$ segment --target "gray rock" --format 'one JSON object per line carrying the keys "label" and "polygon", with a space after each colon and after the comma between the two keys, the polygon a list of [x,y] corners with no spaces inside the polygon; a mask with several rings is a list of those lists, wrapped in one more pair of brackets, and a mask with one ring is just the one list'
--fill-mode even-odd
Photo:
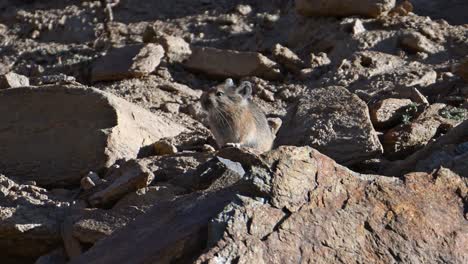
{"label": "gray rock", "polygon": [[102,81],[109,81],[146,76],[155,70],[164,55],[164,50],[162,46],[149,43],[150,44],[137,44],[111,50],[104,56],[96,60],[93,66],[91,74],[91,79],[93,82]]}
{"label": "gray rock", "polygon": [[425,37],[425,36],[418,32],[407,32],[402,35],[400,39],[400,43],[402,47],[410,51],[415,53],[418,52],[425,52],[431,54],[435,53],[441,50],[442,48],[438,46],[434,43]]}
{"label": "gray rock", "polygon": [[11,72],[4,74],[0,75],[0,89],[4,89],[18,87],[29,86],[29,81],[28,77],[12,72]]}
{"label": "gray rock", "polygon": [[240,78],[250,76],[255,76],[271,80],[276,80],[281,78],[281,73],[277,68],[277,64],[260,53],[252,52],[243,52],[231,50],[224,50],[206,47],[194,47],[192,50],[192,54],[184,64],[186,68],[197,72],[201,72],[210,76],[221,78]]}
{"label": "gray rock", "polygon": [[32,262],[38,257],[47,253],[61,244],[60,234],[60,227],[61,223],[66,216],[72,201],[64,201],[48,193],[45,189],[32,185],[23,185],[19,184],[0,174],[0,259],[7,259],[9,258],[22,259],[26,262]]}
{"label": "gray rock", "polygon": [[342,87],[328,87],[311,91],[309,94],[300,99],[290,118],[281,128],[278,134],[277,145],[308,145],[313,147],[336,160],[337,162],[345,164],[351,164],[374,157],[382,153],[382,147],[377,137],[377,135],[370,121],[369,112],[366,104],[355,95],[352,94]]}
{"label": "gray rock", "polygon": [[387,14],[395,5],[395,0],[296,0],[296,9],[299,14],[309,16],[336,16],[340,17],[345,16],[351,16],[358,15],[368,17],[376,17]]}
{"label": "gray rock", "polygon": [[303,68],[304,68],[304,63],[296,54],[286,47],[283,46],[279,44],[276,44],[273,48],[273,49],[272,53],[276,61],[284,65],[285,68],[292,72],[297,73]]}
{"label": "gray rock", "polygon": [[[115,96],[95,89],[78,86],[44,86],[39,89],[34,87],[9,89],[0,92],[0,170],[12,177],[24,180],[34,180],[40,185],[63,185],[78,184],[84,173],[95,171],[111,166],[116,160],[124,158],[128,159],[137,157],[141,147],[148,145],[164,137],[172,137],[183,131],[183,127],[165,118],[153,114],[148,111]],[[16,115],[10,114],[12,108],[16,110]]]}
{"label": "gray rock", "polygon": [[67,262],[67,256],[65,251],[63,247],[59,247],[49,253],[38,258],[34,264],[66,264]]}

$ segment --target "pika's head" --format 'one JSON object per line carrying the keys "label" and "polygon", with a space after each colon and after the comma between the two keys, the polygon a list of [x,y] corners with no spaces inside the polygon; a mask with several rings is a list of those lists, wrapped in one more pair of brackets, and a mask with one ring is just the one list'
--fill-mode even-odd
{"label": "pika's head", "polygon": [[239,86],[236,87],[232,79],[228,78],[223,84],[216,86],[205,92],[203,94],[201,97],[201,104],[204,110],[208,112],[213,109],[233,109],[233,107],[237,107],[246,106],[251,98],[252,94],[252,84],[247,81],[242,82]]}

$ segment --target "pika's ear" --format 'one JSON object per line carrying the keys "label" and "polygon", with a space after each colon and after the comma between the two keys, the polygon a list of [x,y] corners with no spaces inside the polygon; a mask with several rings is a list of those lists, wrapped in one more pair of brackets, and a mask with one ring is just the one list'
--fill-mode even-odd
{"label": "pika's ear", "polygon": [[251,98],[252,94],[252,84],[248,81],[243,81],[239,86],[237,89],[237,93],[241,95],[242,97],[247,98]]}
{"label": "pika's ear", "polygon": [[224,86],[227,88],[233,87],[235,86],[233,80],[230,78],[229,78],[225,80]]}

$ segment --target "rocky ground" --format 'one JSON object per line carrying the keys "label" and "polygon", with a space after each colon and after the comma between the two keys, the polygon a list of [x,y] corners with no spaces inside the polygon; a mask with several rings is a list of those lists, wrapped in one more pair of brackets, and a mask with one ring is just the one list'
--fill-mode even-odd
{"label": "rocky ground", "polygon": [[[468,22],[466,1],[322,0],[234,1],[230,0],[116,1],[68,0],[0,0],[0,263],[6,263],[401,263],[468,263]],[[206,124],[206,118],[198,102],[203,91],[229,77],[238,81],[249,80],[254,84],[254,100],[279,127],[273,151],[258,155],[247,149],[217,148]]]}

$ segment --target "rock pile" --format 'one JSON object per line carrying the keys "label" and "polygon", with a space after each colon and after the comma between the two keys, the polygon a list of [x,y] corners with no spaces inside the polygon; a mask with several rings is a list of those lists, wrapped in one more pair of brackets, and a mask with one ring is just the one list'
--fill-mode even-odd
{"label": "rock pile", "polygon": [[[0,262],[5,264],[160,263],[468,263],[468,87],[467,82],[468,28],[462,25],[468,4],[464,2],[371,0],[203,1],[184,0],[164,1],[56,1],[0,1]],[[202,93],[226,78],[252,82],[252,99],[267,115],[272,131],[277,134],[274,149],[261,155],[248,148],[217,148],[199,101]],[[459,9],[446,6],[457,2]]]}

